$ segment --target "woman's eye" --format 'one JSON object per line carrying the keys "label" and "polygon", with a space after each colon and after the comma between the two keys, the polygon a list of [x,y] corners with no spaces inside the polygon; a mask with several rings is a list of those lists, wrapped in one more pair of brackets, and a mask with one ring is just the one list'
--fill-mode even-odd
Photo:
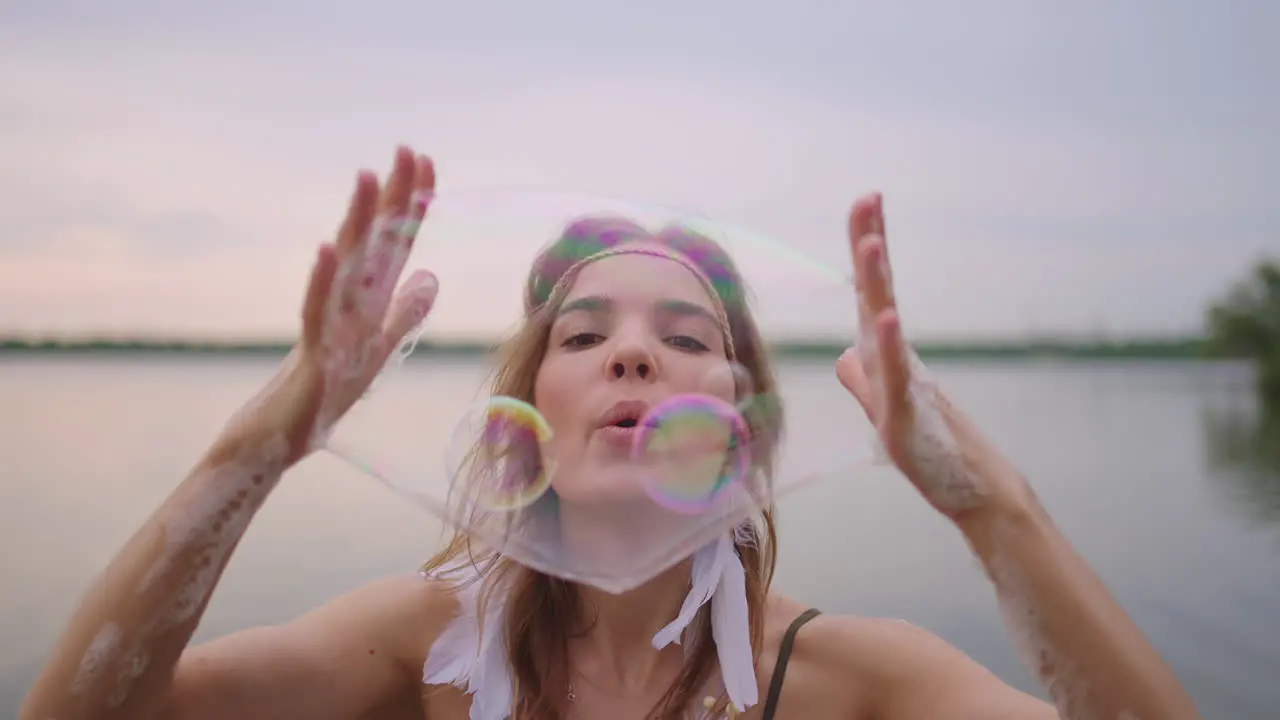
{"label": "woman's eye", "polygon": [[562,347],[575,348],[584,348],[598,343],[604,338],[600,335],[595,333],[577,333],[567,338],[561,343]]}
{"label": "woman's eye", "polygon": [[678,348],[689,351],[698,352],[706,352],[710,350],[704,343],[690,336],[678,335],[667,339],[668,343]]}

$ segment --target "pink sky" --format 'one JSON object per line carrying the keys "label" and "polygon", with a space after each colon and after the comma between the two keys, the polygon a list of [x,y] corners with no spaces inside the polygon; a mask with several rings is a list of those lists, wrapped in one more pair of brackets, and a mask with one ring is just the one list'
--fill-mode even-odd
{"label": "pink sky", "polygon": [[[669,202],[745,225],[827,265],[843,267],[842,217],[854,195],[873,188],[885,191],[899,295],[915,335],[1014,335],[1039,332],[1177,332],[1198,328],[1205,303],[1261,255],[1279,248],[1277,106],[1259,95],[1260,66],[1277,56],[1258,40],[1256,25],[1276,22],[1269,12],[1250,19],[1238,8],[1209,19],[1173,3],[1166,23],[1089,4],[1057,20],[978,2],[948,22],[971,22],[962,37],[930,12],[931,23],[894,10],[798,7],[790,20],[742,15],[741,26],[713,35],[716,14],[704,9],[683,20],[659,5],[644,17],[617,8],[484,19],[476,11],[384,2],[361,13],[279,1],[170,17],[155,3],[132,2],[93,17],[52,2],[45,10],[0,11],[0,67],[0,110],[0,332],[282,336],[290,334],[312,247],[332,232],[357,167],[384,168],[394,144],[407,141],[437,157],[442,189],[529,184]],[[442,286],[442,301],[463,292],[519,275],[521,260],[500,273]],[[841,335],[847,316],[813,305],[794,308],[818,328]],[[434,246],[460,269],[487,257],[458,241]],[[501,321],[500,312],[440,319],[442,324]],[[609,44],[572,24],[612,26]],[[871,23],[882,32],[852,32]]]}

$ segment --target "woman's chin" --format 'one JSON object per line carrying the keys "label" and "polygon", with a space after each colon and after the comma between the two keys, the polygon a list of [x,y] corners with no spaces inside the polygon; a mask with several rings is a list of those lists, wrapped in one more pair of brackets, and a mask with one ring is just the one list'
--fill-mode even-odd
{"label": "woman's chin", "polygon": [[562,511],[575,509],[599,511],[614,508],[636,511],[646,506],[656,507],[646,491],[643,474],[636,469],[623,467],[596,470],[571,479],[557,480],[552,485],[561,504]]}

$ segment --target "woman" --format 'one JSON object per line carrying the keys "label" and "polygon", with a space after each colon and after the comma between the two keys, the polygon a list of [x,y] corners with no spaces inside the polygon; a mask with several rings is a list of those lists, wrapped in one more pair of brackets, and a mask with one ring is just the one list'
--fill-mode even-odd
{"label": "woman", "polygon": [[[879,197],[863,198],[853,207],[849,227],[866,340],[840,358],[835,374],[871,417],[892,460],[928,502],[956,526],[982,562],[1057,709],[1012,689],[942,640],[901,622],[818,614],[769,590],[774,548],[770,516],[727,543],[742,581],[736,595],[721,585],[710,604],[746,601],[742,622],[713,628],[704,616],[680,619],[698,581],[697,556],[627,593],[612,595],[500,563],[477,569],[485,583],[457,582],[463,542],[455,541],[420,574],[387,578],[354,590],[283,626],[250,629],[193,648],[187,646],[224,566],[254,513],[286,470],[309,453],[364,390],[400,339],[423,319],[436,297],[435,278],[418,273],[392,294],[425,207],[412,200],[435,188],[431,161],[401,148],[385,188],[368,172],[360,175],[336,243],[319,249],[303,308],[301,340],[276,380],[232,420],[191,473],[112,561],[73,616],[23,707],[21,718],[460,718],[482,716],[612,718],[687,715],[714,704],[716,717],[769,718],[1196,718],[1199,713],[1174,676],[1045,514],[1026,482],[931,384],[903,341],[894,303]],[[555,269],[545,257],[530,276],[524,337],[499,378],[499,389],[529,397],[560,435],[584,437],[605,401],[642,387],[649,393],[685,391],[713,365],[735,357],[764,391],[772,380],[762,346],[740,297],[714,290],[715,247],[636,237]],[[482,674],[460,618],[477,618],[480,586],[505,606],[484,631],[502,640],[497,664]],[[695,309],[660,325],[648,310],[658,293]],[[606,461],[590,439],[562,451],[582,467]],[[571,312],[603,288],[619,302],[606,313]]]}

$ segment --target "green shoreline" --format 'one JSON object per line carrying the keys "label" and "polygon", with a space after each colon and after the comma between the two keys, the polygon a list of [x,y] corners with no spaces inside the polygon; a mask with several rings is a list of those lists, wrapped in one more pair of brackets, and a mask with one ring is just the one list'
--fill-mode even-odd
{"label": "green shoreline", "polygon": [[[913,343],[921,358],[979,360],[1031,359],[1086,360],[1196,360],[1210,357],[1201,338],[1168,338],[1140,340],[1090,341],[1051,339],[1016,341],[928,341]],[[169,356],[283,356],[290,348],[289,343],[264,341],[234,342],[145,339],[110,339],[44,340],[0,338],[0,357],[20,355]],[[795,359],[834,359],[845,349],[844,345],[829,341],[789,342],[772,343],[772,350],[777,357]],[[413,357],[482,357],[493,352],[494,345],[477,342],[433,342],[425,339],[418,346]]]}

